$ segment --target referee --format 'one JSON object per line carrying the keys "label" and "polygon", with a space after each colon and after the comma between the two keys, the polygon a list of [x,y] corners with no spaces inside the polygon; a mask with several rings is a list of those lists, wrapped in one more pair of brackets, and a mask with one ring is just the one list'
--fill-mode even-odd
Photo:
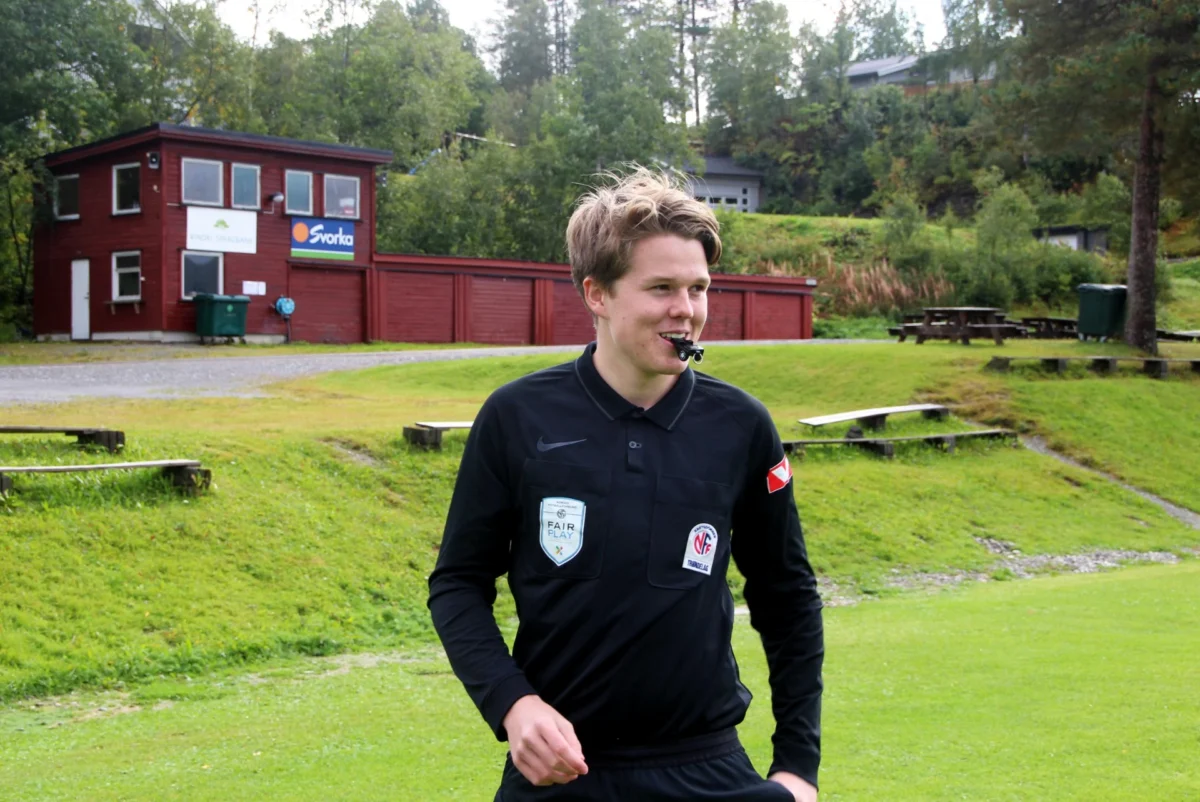
{"label": "referee", "polygon": [[[498,739],[511,747],[495,801],[568,800],[619,802],[816,800],[823,643],[821,605],[794,501],[791,470],[767,409],[742,390],[688,368],[686,341],[698,341],[707,317],[708,268],[721,257],[718,223],[711,211],[660,175],[641,169],[582,198],[567,228],[572,277],[596,323],[596,338],[575,361],[528,375],[494,391],[476,417],[461,463],[437,564],[429,581],[432,618],[455,672]],[[741,681],[731,646],[735,607],[725,580],[731,557],[745,578],[745,598],[768,659],[775,728],[773,761],[765,781],[754,769],[735,734],[752,698]],[[511,656],[493,617],[497,578],[506,573],[520,623]]]}

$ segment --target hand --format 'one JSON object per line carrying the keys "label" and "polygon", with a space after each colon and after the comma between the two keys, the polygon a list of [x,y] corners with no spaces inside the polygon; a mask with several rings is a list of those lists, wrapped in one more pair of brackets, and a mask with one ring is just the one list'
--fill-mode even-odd
{"label": "hand", "polygon": [[796,775],[788,772],[779,771],[771,775],[768,780],[782,785],[794,795],[796,802],[816,802],[818,793],[816,788]]}
{"label": "hand", "polygon": [[588,771],[580,743],[570,722],[536,695],[529,695],[519,699],[504,717],[503,724],[508,735],[513,763],[523,776],[536,787],[570,782]]}

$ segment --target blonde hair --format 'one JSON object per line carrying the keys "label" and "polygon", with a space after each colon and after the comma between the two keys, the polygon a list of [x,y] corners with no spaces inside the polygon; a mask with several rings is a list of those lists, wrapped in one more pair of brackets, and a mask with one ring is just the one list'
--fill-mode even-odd
{"label": "blonde hair", "polygon": [[673,235],[700,242],[710,267],[718,262],[722,250],[718,222],[710,207],[690,196],[682,179],[634,165],[632,171],[623,176],[607,172],[603,177],[615,183],[609,186],[596,187],[582,196],[567,226],[566,239],[573,282],[582,296],[584,279],[590,277],[603,288],[609,288],[628,271],[631,250],[637,241],[657,235]]}

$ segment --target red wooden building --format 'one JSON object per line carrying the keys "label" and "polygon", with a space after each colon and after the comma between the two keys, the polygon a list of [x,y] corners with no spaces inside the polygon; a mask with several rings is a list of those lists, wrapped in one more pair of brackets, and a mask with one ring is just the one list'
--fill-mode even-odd
{"label": "red wooden building", "polygon": [[[571,282],[567,265],[501,260],[377,253],[375,249],[375,169],[393,160],[390,152],[167,124],[156,125],[51,155],[44,162],[54,178],[52,219],[35,230],[34,328],[40,339],[189,341],[197,339],[193,295],[198,292],[250,296],[246,325],[248,341],[282,342],[287,324],[271,306],[279,296],[295,299],[291,338],[313,342],[389,341],[578,344],[593,339],[592,321]],[[809,339],[812,331],[812,280],[714,274],[705,339]]]}

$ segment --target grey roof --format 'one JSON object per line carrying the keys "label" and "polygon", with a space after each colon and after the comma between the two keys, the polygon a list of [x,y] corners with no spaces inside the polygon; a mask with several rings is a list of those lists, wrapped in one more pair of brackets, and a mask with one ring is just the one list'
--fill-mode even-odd
{"label": "grey roof", "polygon": [[[719,175],[752,177],[761,178],[764,174],[759,171],[737,164],[732,157],[707,156],[700,159],[704,166],[703,171],[705,176]],[[687,172],[696,172],[690,167]]]}
{"label": "grey roof", "polygon": [[870,75],[876,75],[883,76],[902,71],[916,65],[919,60],[918,56],[905,55],[858,62],[850,65],[847,71],[847,77],[856,77]]}

